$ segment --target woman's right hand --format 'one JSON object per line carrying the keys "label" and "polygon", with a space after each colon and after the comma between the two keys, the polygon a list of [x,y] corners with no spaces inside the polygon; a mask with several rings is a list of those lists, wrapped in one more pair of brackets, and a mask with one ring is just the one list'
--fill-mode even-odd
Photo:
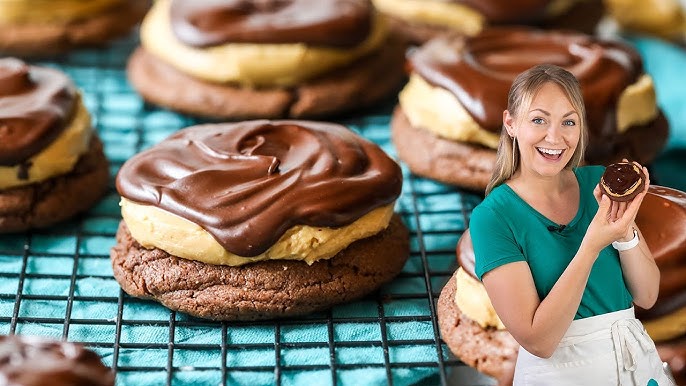
{"label": "woman's right hand", "polygon": [[599,186],[596,186],[593,193],[599,205],[598,211],[591,222],[585,234],[583,242],[594,251],[598,253],[613,242],[625,237],[629,232],[632,226],[644,197],[648,190],[648,183],[643,192],[639,193],[629,204],[612,202],[607,195],[601,193]]}

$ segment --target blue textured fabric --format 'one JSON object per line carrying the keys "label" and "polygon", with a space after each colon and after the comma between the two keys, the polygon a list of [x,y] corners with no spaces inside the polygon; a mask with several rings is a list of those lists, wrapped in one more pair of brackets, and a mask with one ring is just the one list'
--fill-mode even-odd
{"label": "blue textured fabric", "polygon": [[[0,332],[45,336],[83,342],[101,354],[106,364],[117,368],[117,385],[218,385],[225,379],[226,385],[328,385],[386,385],[390,375],[394,385],[439,384],[439,357],[450,371],[460,364],[450,357],[444,345],[436,342],[431,304],[455,268],[454,248],[472,209],[480,200],[478,196],[459,192],[447,186],[410,175],[403,164],[405,180],[397,208],[411,232],[411,257],[398,278],[365,299],[303,318],[253,323],[220,323],[200,320],[171,312],[157,303],[121,295],[109,262],[109,252],[120,217],[117,196],[113,188],[99,204],[83,216],[50,229],[0,237]],[[64,70],[77,82],[110,159],[112,178],[122,163],[137,152],[156,143],[177,130],[200,121],[145,104],[128,85],[124,71],[126,59],[136,41],[130,38],[100,50],[79,50],[46,65]],[[686,66],[686,53],[677,47],[653,40],[636,38],[632,40],[644,56],[647,69],[656,79],[659,101],[673,125],[668,149],[654,166],[656,177],[663,184],[686,189],[686,178],[682,177],[686,147],[686,112],[683,70]],[[381,145],[390,155],[395,155],[388,130],[392,101],[383,107],[339,120],[357,132]],[[226,374],[222,374],[222,360],[226,365]]]}

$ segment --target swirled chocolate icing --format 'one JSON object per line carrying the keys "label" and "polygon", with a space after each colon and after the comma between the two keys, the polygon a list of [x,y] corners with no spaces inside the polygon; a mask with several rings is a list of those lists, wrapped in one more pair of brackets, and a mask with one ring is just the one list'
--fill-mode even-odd
{"label": "swirled chocolate icing", "polygon": [[12,58],[0,59],[0,166],[13,166],[22,163],[45,148],[62,132],[73,113],[77,95],[74,85],[65,74],[52,69],[28,65],[20,60]]}
{"label": "swirled chocolate icing", "polygon": [[[641,59],[637,52],[629,46],[616,42],[600,40],[591,36],[573,32],[555,31],[544,31],[523,27],[498,27],[484,30],[481,34],[467,39],[449,38],[435,40],[425,45],[409,57],[410,68],[430,84],[446,89],[455,95],[459,101],[480,126],[489,131],[499,133],[502,126],[502,113],[507,107],[507,96],[512,83],[518,74],[537,64],[548,63],[563,67],[575,75],[580,82],[585,102],[591,139],[616,136],[616,105],[621,92],[629,85],[635,83],[643,71]],[[593,146],[607,146],[597,140]]]}
{"label": "swirled chocolate icing", "polygon": [[77,343],[52,341],[37,337],[0,336],[0,384],[5,385],[12,385],[33,386],[46,385],[59,386],[63,385],[72,386],[114,386],[114,374],[110,369],[103,365],[98,355]]}
{"label": "swirled chocolate icing", "polygon": [[644,320],[659,317],[675,311],[686,306],[686,231],[686,193],[666,187],[651,185],[648,192],[644,198],[636,219],[636,223],[652,253],[661,273],[659,295],[657,302],[650,310],[636,309],[637,315]]}
{"label": "swirled chocolate icing", "polygon": [[205,47],[227,43],[303,43],[317,46],[348,47],[356,46],[365,40],[371,29],[373,14],[373,8],[369,0],[215,0],[205,1],[183,0],[173,0],[171,4],[171,28],[179,40],[190,46]]}
{"label": "swirled chocolate icing", "polygon": [[611,190],[612,193],[619,195],[623,195],[643,178],[643,173],[638,169],[637,169],[633,163],[626,163],[622,162],[612,164],[607,167],[602,177],[602,184]]}
{"label": "swirled chocolate icing", "polygon": [[400,167],[376,145],[359,137],[341,125],[329,123],[298,121],[269,121],[262,120],[225,124],[200,125],[178,132],[156,146],[133,157],[122,166],[116,181],[117,189],[123,197],[140,204],[153,205],[196,223],[205,229],[229,252],[246,257],[255,256],[267,250],[290,228],[296,225],[339,227],[350,224],[373,209],[392,203],[400,195],[402,179]]}

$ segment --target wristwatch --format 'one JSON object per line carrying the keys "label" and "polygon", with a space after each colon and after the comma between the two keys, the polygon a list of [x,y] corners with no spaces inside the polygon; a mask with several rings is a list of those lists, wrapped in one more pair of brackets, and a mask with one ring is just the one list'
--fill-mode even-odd
{"label": "wristwatch", "polygon": [[635,247],[639,244],[639,239],[638,232],[634,227],[633,230],[634,236],[631,240],[624,242],[616,241],[612,242],[612,246],[617,250],[621,252],[621,251],[625,251],[631,249]]}

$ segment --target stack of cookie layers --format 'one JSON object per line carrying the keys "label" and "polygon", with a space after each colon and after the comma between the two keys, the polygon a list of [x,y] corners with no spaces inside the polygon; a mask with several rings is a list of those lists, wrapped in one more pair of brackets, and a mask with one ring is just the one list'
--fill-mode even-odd
{"label": "stack of cookie layers", "polygon": [[125,291],[134,296],[158,300],[168,307],[200,317],[221,320],[251,320],[306,314],[366,295],[394,277],[402,268],[409,254],[408,231],[394,212],[394,204],[400,193],[402,176],[399,166],[376,145],[359,137],[342,125],[307,121],[270,121],[261,120],[197,126],[186,129],[128,160],[117,175],[117,188],[122,197],[122,223],[117,234],[117,244],[111,252],[115,277]]}
{"label": "stack of cookie layers", "polygon": [[[517,74],[536,64],[549,63],[560,65],[574,74],[580,81],[586,106],[589,132],[586,162],[605,164],[627,158],[646,164],[651,162],[664,146],[668,136],[668,123],[657,106],[652,78],[644,71],[641,58],[632,47],[618,42],[599,39],[588,35],[566,31],[546,31],[520,27],[500,27],[488,29],[471,38],[440,38],[430,41],[410,55],[408,61],[412,69],[409,82],[399,95],[399,103],[392,120],[392,137],[400,158],[417,174],[446,183],[479,191],[484,191],[493,170],[498,143],[502,132],[502,115],[507,106],[507,95],[512,81]],[[433,150],[425,152],[412,151],[418,146]]]}
{"label": "stack of cookie layers", "polygon": [[90,117],[72,81],[64,74],[57,70],[29,65],[18,59],[0,59],[0,233],[23,231],[29,229],[49,226],[85,210],[94,204],[105,192],[109,175],[108,166],[101,144],[91,125]]}
{"label": "stack of cookie layers", "polygon": [[221,119],[322,117],[370,105],[395,92],[403,80],[403,46],[390,37],[385,19],[377,13],[368,0],[326,1],[232,2],[210,4],[185,0],[158,0],[141,25],[141,47],[131,57],[128,67],[129,79],[138,92],[148,101],[183,113]]}

